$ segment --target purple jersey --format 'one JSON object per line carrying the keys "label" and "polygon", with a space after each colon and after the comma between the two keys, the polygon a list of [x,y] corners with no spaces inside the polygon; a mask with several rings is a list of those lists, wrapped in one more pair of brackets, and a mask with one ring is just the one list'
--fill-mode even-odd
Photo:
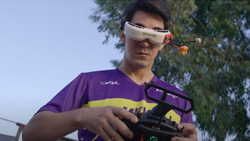
{"label": "purple jersey", "polygon": [[[134,82],[122,72],[118,69],[114,70],[98,71],[96,72],[82,73],[78,76],[69,84],[63,89],[53,98],[47,104],[40,108],[38,112],[43,111],[50,111],[58,113],[86,107],[114,106],[123,108],[131,112],[139,112],[144,113],[153,108],[157,103],[146,98],[144,90],[146,86],[144,85],[139,85]],[[192,116],[191,112],[187,114],[174,110],[170,110],[166,115],[167,118],[171,118],[174,121],[178,123],[193,123]],[[78,132],[78,137],[80,141],[85,140],[89,141],[90,140],[98,141],[103,139],[100,136],[92,133],[86,129],[80,129]],[[186,101],[170,94],[168,94],[166,100],[172,104],[180,108],[185,109],[189,109],[190,107],[189,103]],[[157,85],[163,87],[181,94],[185,95],[182,91],[164,82],[155,76],[154,76],[151,82],[153,82]],[[162,94],[161,90],[153,88],[148,91],[150,96],[160,99]]]}

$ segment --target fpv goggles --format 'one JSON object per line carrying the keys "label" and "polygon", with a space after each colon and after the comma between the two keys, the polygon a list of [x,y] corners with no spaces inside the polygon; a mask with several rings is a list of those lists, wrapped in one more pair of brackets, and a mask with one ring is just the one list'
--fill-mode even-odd
{"label": "fpv goggles", "polygon": [[173,36],[172,33],[168,30],[158,30],[147,28],[145,28],[141,26],[126,21],[124,27],[124,33],[128,38],[133,39],[138,41],[142,41],[146,39],[148,39],[151,43],[156,44],[158,45],[163,44],[169,43],[172,38],[173,40]]}

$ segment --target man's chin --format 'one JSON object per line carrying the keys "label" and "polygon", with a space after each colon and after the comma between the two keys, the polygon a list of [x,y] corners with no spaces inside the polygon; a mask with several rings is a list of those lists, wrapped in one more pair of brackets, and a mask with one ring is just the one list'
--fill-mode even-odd
{"label": "man's chin", "polygon": [[138,68],[142,69],[146,68],[150,68],[151,64],[150,66],[150,63],[142,61],[137,61],[137,63],[136,61],[134,65]]}

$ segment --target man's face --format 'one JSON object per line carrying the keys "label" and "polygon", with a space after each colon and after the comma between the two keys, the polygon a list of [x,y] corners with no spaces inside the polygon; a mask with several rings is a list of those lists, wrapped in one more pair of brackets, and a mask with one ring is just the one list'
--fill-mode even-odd
{"label": "man's face", "polygon": [[[124,60],[123,60],[126,65],[137,68],[146,68],[151,69],[155,59],[159,51],[163,48],[164,44],[160,45],[156,45],[151,43],[148,39],[141,41],[134,40],[127,37],[126,36],[122,31],[121,34],[121,39],[122,41],[125,45]],[[146,28],[157,29],[164,29],[163,19],[159,16],[154,14],[150,14],[142,11],[137,11],[134,15],[134,16],[131,22],[138,25],[142,26]]]}

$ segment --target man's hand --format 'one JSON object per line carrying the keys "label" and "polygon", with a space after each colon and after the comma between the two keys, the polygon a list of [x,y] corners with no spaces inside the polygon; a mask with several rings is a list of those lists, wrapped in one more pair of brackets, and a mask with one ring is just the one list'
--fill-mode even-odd
{"label": "man's hand", "polygon": [[83,124],[85,128],[94,133],[98,134],[106,141],[111,141],[111,139],[116,140],[114,141],[119,141],[123,140],[121,136],[120,136],[118,132],[119,132],[128,138],[132,138],[133,137],[133,133],[129,129],[120,119],[124,118],[134,123],[138,122],[138,118],[133,114],[122,108],[118,108],[113,106],[109,106],[105,107],[87,108],[82,108],[85,110],[84,113],[84,120],[85,122]]}
{"label": "man's hand", "polygon": [[197,136],[197,132],[194,124],[188,123],[180,123],[180,125],[179,123],[177,127],[180,131],[184,126],[184,129],[182,131],[184,135],[184,137],[175,137],[171,138],[171,141],[198,141]]}

